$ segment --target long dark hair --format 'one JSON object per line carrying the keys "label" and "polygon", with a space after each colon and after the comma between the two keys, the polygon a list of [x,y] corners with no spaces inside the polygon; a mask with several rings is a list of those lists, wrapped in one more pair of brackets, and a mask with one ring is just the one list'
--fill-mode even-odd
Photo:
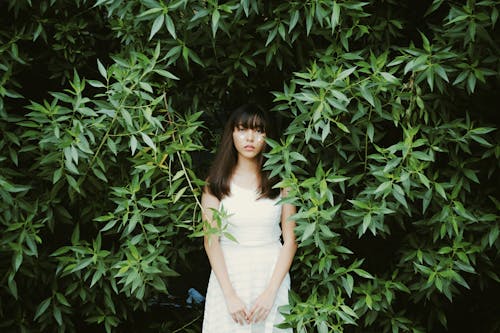
{"label": "long dark hair", "polygon": [[[233,140],[233,132],[236,126],[241,126],[253,129],[259,128],[263,130],[268,138],[275,139],[275,131],[269,115],[263,110],[252,104],[246,104],[239,107],[232,112],[225,126],[220,145],[208,175],[208,188],[212,194],[220,200],[224,197],[230,194],[230,180],[237,162],[238,156]],[[276,198],[280,191],[273,187],[278,181],[277,177],[269,178],[269,172],[262,169],[264,161],[263,153],[269,149],[267,144],[258,157],[258,164],[260,172],[260,194],[259,198]]]}

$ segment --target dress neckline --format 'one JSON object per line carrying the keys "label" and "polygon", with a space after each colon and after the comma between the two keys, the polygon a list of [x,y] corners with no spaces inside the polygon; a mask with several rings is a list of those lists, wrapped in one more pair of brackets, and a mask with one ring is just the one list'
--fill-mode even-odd
{"label": "dress neckline", "polygon": [[249,192],[256,193],[257,191],[257,189],[252,189],[246,188],[242,186],[237,184],[233,181],[231,181],[231,185],[235,187]]}

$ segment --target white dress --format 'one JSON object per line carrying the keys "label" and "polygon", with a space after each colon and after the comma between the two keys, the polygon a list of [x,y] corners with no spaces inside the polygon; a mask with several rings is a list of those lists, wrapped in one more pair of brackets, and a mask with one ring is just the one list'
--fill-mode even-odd
{"label": "white dress", "polygon": [[[226,231],[236,238],[237,243],[223,236],[220,241],[230,280],[238,295],[250,310],[255,300],[267,286],[273,272],[282,246],[280,241],[281,231],[280,227],[281,211],[281,205],[277,205],[279,198],[273,199],[263,198],[257,200],[258,194],[254,191],[231,184],[231,194],[222,199],[220,205],[228,214]],[[246,324],[242,325],[235,323],[229,314],[221,288],[213,270],[210,275],[206,298],[202,333],[268,333],[283,332],[291,333],[292,329],[279,329],[273,326],[284,321],[277,307],[288,304],[288,291],[290,287],[290,278],[288,273],[278,290],[274,305],[265,321],[257,324]]]}

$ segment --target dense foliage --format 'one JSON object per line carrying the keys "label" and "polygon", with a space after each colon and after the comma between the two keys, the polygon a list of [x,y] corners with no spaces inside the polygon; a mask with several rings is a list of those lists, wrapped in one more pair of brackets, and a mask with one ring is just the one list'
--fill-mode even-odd
{"label": "dense foliage", "polygon": [[280,1],[248,0],[126,0],[10,0],[0,3],[0,189],[0,331],[5,332],[42,332],[111,331],[200,332],[202,308],[194,306],[186,310],[155,307],[154,300],[169,295],[182,296],[190,285],[203,291],[209,271],[202,248],[199,198],[206,169],[228,110],[247,100],[273,110],[282,133],[280,141],[269,141],[272,148],[265,167],[282,178],[281,186],[292,190],[287,200],[298,205],[297,235],[300,246],[292,269],[293,291],[285,325],[299,332],[492,332],[500,330],[496,292],[500,291],[499,184],[500,149],[497,118],[500,71],[500,35],[497,24],[500,0],[484,0],[399,2],[394,0]]}

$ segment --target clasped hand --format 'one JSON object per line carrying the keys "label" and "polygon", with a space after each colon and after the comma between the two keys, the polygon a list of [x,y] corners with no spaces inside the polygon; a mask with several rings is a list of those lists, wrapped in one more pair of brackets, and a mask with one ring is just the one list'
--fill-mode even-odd
{"label": "clasped hand", "polygon": [[273,305],[275,297],[275,293],[266,290],[261,294],[257,298],[253,306],[250,311],[247,311],[246,307],[243,301],[235,294],[230,296],[226,299],[229,312],[233,320],[240,325],[253,323],[257,323],[265,320],[269,314]]}
{"label": "clasped hand", "polygon": [[245,323],[249,323],[249,317],[244,303],[236,294],[232,294],[226,297],[226,302],[228,310],[233,320],[237,323],[241,325]]}

